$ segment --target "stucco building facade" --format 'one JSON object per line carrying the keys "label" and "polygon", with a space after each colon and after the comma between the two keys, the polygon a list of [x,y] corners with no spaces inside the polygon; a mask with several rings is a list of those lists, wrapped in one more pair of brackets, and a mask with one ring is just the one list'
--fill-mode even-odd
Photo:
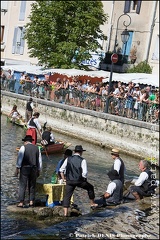
{"label": "stucco building facade", "polygon": [[[151,71],[155,74],[159,74],[159,1],[102,1],[104,6],[104,11],[109,14],[108,26],[110,30],[109,32],[107,28],[108,34],[108,39],[105,47],[106,51],[113,51],[115,43],[116,47],[116,50],[121,49],[122,53],[128,55],[128,61],[130,61],[132,50],[134,47],[136,50],[136,64],[146,60],[150,65],[154,69]],[[122,43],[121,38],[121,33],[126,29],[125,25],[129,25],[127,29],[129,32],[130,36],[128,41],[126,45]],[[104,24],[103,29],[105,33],[106,27]],[[117,31],[117,39],[116,43],[115,42],[116,33]],[[110,5],[108,9],[108,4]]]}

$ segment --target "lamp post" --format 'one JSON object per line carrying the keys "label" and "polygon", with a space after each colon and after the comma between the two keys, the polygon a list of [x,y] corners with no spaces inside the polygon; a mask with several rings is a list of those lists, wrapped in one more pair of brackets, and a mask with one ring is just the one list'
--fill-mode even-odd
{"label": "lamp post", "polygon": [[[116,52],[117,37],[118,27],[119,21],[122,16],[127,16],[129,18],[129,22],[127,25],[125,20],[123,23],[123,26],[125,26],[125,30],[122,32],[121,37],[122,42],[125,44],[125,51],[126,49],[126,44],[129,38],[129,36],[130,36],[128,31],[127,28],[131,23],[131,17],[127,14],[124,14],[120,15],[117,21],[116,32],[114,46],[113,54],[114,53]],[[111,57],[112,62],[111,63],[111,68],[109,81],[108,96],[106,102],[105,112],[108,113],[109,103],[109,96],[111,88],[112,77],[113,71],[113,65],[114,63]]]}
{"label": "lamp post", "polygon": [[125,46],[124,53],[123,55],[125,56],[127,43],[130,35],[127,29],[127,28],[122,32],[121,37],[121,39]]}

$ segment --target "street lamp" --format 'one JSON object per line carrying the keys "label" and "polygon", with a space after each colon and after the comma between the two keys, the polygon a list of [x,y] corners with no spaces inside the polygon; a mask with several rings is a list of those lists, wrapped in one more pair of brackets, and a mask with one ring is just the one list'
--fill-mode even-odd
{"label": "street lamp", "polygon": [[126,52],[127,43],[129,39],[130,34],[129,33],[127,29],[127,28],[122,32],[121,37],[121,39],[124,44],[125,48],[124,49],[124,55],[123,53],[124,57]]}
{"label": "street lamp", "polygon": [[[114,49],[113,53],[117,52],[116,51],[117,39],[117,35],[118,29],[119,19],[123,16],[127,16],[129,18],[129,22],[127,25],[125,20],[123,23],[123,26],[125,26],[125,30],[122,32],[121,37],[122,42],[125,44],[125,51],[126,49],[126,44],[129,38],[129,36],[130,36],[128,31],[127,28],[131,23],[131,17],[127,14],[123,14],[121,15],[120,15],[117,21],[116,34],[115,36]],[[109,103],[109,96],[111,88],[112,77],[113,71],[113,64],[114,64],[112,60],[111,65],[110,77],[109,81],[108,96],[106,102],[105,112],[108,113]]]}
{"label": "street lamp", "polygon": [[128,42],[130,34],[129,33],[127,29],[127,27],[121,34],[121,39],[124,44],[126,44]]}

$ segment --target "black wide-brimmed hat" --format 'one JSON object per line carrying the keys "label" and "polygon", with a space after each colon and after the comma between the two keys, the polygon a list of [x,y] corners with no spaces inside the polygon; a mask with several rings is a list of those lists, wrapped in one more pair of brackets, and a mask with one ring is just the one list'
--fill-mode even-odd
{"label": "black wide-brimmed hat", "polygon": [[33,140],[31,135],[27,135],[21,140],[25,142],[27,141],[32,142],[34,139]]}
{"label": "black wide-brimmed hat", "polygon": [[78,152],[87,151],[83,149],[81,145],[77,145],[76,147],[75,145],[75,150],[73,151]]}
{"label": "black wide-brimmed hat", "polygon": [[64,155],[68,156],[72,156],[72,152],[73,153],[71,149],[66,149],[64,153]]}
{"label": "black wide-brimmed hat", "polygon": [[111,170],[106,174],[109,176],[110,180],[113,180],[120,179],[120,177],[117,171],[115,170]]}

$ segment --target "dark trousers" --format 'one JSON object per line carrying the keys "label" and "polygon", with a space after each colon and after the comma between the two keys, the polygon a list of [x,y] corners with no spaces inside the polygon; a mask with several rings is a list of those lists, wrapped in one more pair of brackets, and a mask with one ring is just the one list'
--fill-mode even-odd
{"label": "dark trousers", "polygon": [[138,193],[140,197],[147,196],[145,197],[150,196],[152,196],[150,195],[155,193],[155,191],[154,190],[148,191],[144,191],[144,188],[141,186],[130,186],[129,190],[132,194],[132,192],[137,192]]}
{"label": "dark trousers", "polygon": [[37,171],[37,167],[23,166],[20,171],[19,186],[19,199],[20,201],[24,201],[25,199],[25,194],[27,186],[28,184],[29,200],[30,201],[34,201],[35,199],[35,189],[36,185]]}
{"label": "dark trousers", "polygon": [[32,116],[33,112],[34,111],[30,111],[26,110],[25,113],[25,119],[27,123]]}
{"label": "dark trousers", "polygon": [[67,208],[70,206],[70,201],[73,193],[76,187],[79,187],[83,189],[87,190],[89,198],[90,199],[94,199],[95,197],[94,189],[93,185],[92,185],[86,181],[67,181],[66,184],[66,189],[65,196],[63,202],[63,206]]}

